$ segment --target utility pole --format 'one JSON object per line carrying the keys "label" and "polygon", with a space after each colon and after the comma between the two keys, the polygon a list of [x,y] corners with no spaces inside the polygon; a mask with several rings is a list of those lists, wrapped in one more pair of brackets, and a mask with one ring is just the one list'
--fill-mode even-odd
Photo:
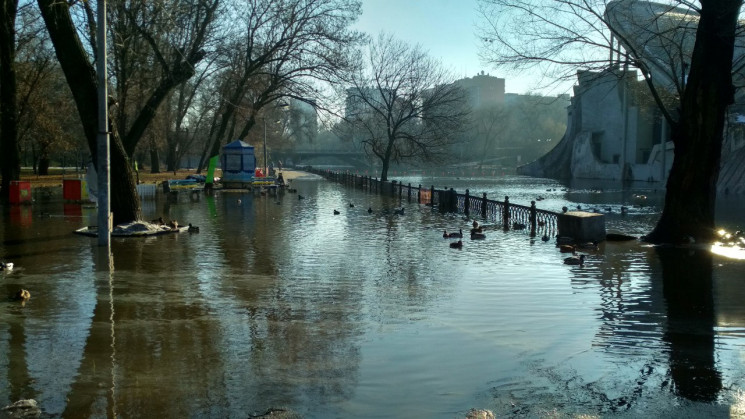
{"label": "utility pole", "polygon": [[267,138],[266,123],[266,117],[264,117],[263,120],[264,129],[263,148],[263,162],[264,176],[268,176],[267,167],[267,146],[266,142]]}
{"label": "utility pole", "polygon": [[99,0],[97,14],[97,61],[98,95],[98,120],[97,153],[98,171],[97,169],[98,193],[97,199],[98,209],[97,219],[98,223],[98,245],[110,248],[111,217],[110,212],[110,147],[109,142],[108,119],[107,69],[106,61],[107,57],[106,46],[106,0]]}

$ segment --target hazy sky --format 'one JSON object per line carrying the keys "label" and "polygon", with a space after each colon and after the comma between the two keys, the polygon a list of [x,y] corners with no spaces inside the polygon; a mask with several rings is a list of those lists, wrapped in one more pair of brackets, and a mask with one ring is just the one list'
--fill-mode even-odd
{"label": "hazy sky", "polygon": [[506,78],[506,91],[510,93],[525,93],[532,88],[530,77],[517,77],[480,64],[478,56],[478,44],[475,32],[475,23],[477,18],[476,0],[363,0],[363,13],[358,22],[356,28],[375,36],[381,31],[394,34],[397,38],[412,44],[419,44],[434,57],[441,59],[444,65],[452,69],[458,76],[471,77],[482,71],[497,77]]}

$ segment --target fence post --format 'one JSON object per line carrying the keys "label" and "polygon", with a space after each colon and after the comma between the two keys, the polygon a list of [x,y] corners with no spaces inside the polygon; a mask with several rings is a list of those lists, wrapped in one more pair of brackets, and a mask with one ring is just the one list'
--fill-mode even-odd
{"label": "fence post", "polygon": [[407,198],[408,202],[411,202],[411,194],[412,190],[411,187],[411,183],[408,183],[408,194]]}
{"label": "fence post", "polygon": [[448,211],[453,213],[457,213],[457,192],[452,188],[450,188],[448,195]]}
{"label": "fence post", "polygon": [[531,201],[530,216],[530,236],[535,238],[536,234],[536,230],[537,226],[536,219],[536,212],[537,214],[535,201]]}
{"label": "fence post", "polygon": [[509,197],[505,195],[505,199],[503,209],[503,227],[505,230],[509,230],[510,210]]}
{"label": "fence post", "polygon": [[398,183],[399,189],[399,200],[401,200],[402,196],[402,182],[399,181]]}
{"label": "fence post", "polygon": [[469,199],[470,194],[469,189],[466,189],[465,193],[464,202],[464,213],[467,217],[469,214],[469,210],[470,206]]}
{"label": "fence post", "polygon": [[487,204],[488,202],[486,193],[483,193],[483,196],[481,206],[481,217],[485,219],[487,215]]}
{"label": "fence post", "polygon": [[418,186],[417,197],[417,203],[420,204],[421,204],[421,192],[422,188],[420,183]]}
{"label": "fence post", "polygon": [[434,198],[435,196],[434,194],[435,190],[433,185],[431,185],[430,192],[430,203],[433,208],[434,208],[434,204],[435,202]]}

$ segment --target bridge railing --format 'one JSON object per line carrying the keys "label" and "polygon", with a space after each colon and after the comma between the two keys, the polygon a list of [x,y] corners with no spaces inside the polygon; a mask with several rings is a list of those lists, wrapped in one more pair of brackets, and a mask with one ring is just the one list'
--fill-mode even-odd
{"label": "bridge railing", "polygon": [[433,186],[426,188],[420,184],[415,186],[410,184],[406,185],[396,181],[384,182],[370,176],[362,176],[347,172],[314,169],[309,167],[302,170],[320,175],[326,179],[370,192],[397,198],[401,201],[413,202],[435,208],[445,212],[461,213],[474,219],[478,217],[486,221],[501,225],[503,229],[525,230],[533,237],[539,234],[554,237],[558,231],[558,213],[536,208],[535,201],[531,201],[531,207],[511,203],[506,195],[504,201],[488,199],[487,194],[483,193],[481,197],[472,195],[468,189],[462,194],[452,189],[437,189]]}

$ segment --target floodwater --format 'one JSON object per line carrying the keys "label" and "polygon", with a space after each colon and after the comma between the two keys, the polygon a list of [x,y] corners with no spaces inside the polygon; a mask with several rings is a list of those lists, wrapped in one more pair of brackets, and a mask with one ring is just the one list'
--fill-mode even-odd
{"label": "floodwater", "polygon": [[[67,417],[244,417],[274,407],[289,407],[307,418],[459,418],[471,408],[490,409],[499,417],[745,417],[745,261],[714,255],[707,250],[654,248],[637,242],[603,243],[583,267],[566,265],[554,243],[531,239],[524,231],[505,231],[487,220],[485,241],[466,240],[462,249],[451,249],[441,231],[469,228],[469,219],[309,177],[293,181],[300,195],[289,193],[277,197],[223,192],[194,201],[184,192],[175,203],[163,198],[143,202],[146,219],[161,217],[199,226],[201,231],[141,239],[112,239],[112,258],[96,246],[96,239],[72,234],[73,229],[97,222],[95,209],[62,203],[61,190],[36,194],[33,206],[2,208],[0,259],[16,263],[13,272],[0,274],[0,289],[9,296],[22,286],[32,293],[29,302],[0,301],[0,404],[33,397],[48,415]],[[540,196],[539,208],[559,211],[562,206],[606,212],[608,230],[640,235],[651,230],[664,194],[652,185],[561,184],[551,180],[503,176],[494,178],[406,177],[402,182],[447,187],[526,205]],[[722,228],[741,229],[743,198],[725,197],[718,207]],[[620,215],[620,206],[629,206],[629,214]],[[403,204],[404,216],[392,211]]]}

